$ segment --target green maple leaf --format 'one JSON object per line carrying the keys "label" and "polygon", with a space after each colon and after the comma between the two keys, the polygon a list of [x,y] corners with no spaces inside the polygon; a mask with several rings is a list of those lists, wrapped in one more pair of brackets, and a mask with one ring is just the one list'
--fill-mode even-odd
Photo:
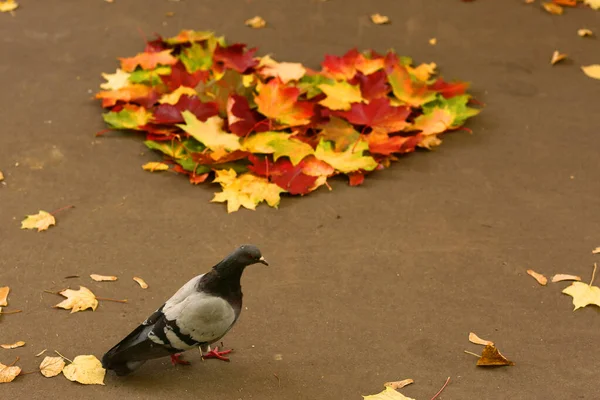
{"label": "green maple leaf", "polygon": [[186,123],[177,125],[194,138],[211,150],[216,150],[220,148],[224,148],[229,151],[232,151],[240,149],[239,137],[234,134],[226,132],[222,129],[223,125],[223,119],[218,116],[209,117],[206,122],[200,122],[194,114],[187,110],[181,113]]}
{"label": "green maple leaf", "polygon": [[321,139],[315,151],[315,157],[325,162],[333,167],[337,170],[344,173],[348,173],[360,170],[371,171],[375,169],[378,164],[371,156],[362,154],[369,149],[368,143],[362,140],[360,140],[351,145],[344,152],[335,152],[332,147],[333,146],[331,142]]}
{"label": "green maple leaf", "polygon": [[169,75],[171,72],[171,66],[161,66],[151,70],[145,70],[139,69],[131,73],[128,80],[132,83],[148,84],[154,86],[161,84],[163,82],[160,78],[161,75]]}
{"label": "green maple leaf", "polygon": [[184,65],[188,73],[193,73],[199,71],[199,70],[206,71],[210,69],[213,63],[212,57],[212,53],[209,49],[205,49],[201,44],[193,43],[190,47],[183,50],[179,57],[181,61]]}
{"label": "green maple leaf", "polygon": [[157,142],[149,140],[143,142],[147,147],[153,150],[157,150],[172,158],[176,160],[183,159],[188,156],[187,150],[180,142],[176,141],[172,141],[170,142],[166,141],[162,142]]}
{"label": "green maple leaf", "polygon": [[102,115],[104,120],[111,128],[118,129],[126,129],[139,130],[140,127],[146,125],[151,119],[151,114],[147,112],[145,108],[133,106],[127,106],[120,111],[116,112],[107,112]]}
{"label": "green maple leaf", "polygon": [[472,117],[480,113],[480,110],[466,106],[471,96],[467,94],[464,94],[447,99],[440,95],[438,95],[436,100],[423,106],[423,110],[424,114],[430,114],[434,112],[438,109],[444,110],[452,115],[452,121],[449,125],[449,129],[453,129],[462,126],[468,118]]}
{"label": "green maple leaf", "polygon": [[306,94],[307,99],[310,99],[324,92],[318,87],[323,84],[333,85],[336,81],[332,79],[326,77],[322,75],[306,76],[302,77],[296,86],[301,92]]}
{"label": "green maple leaf", "polygon": [[272,154],[276,162],[279,157],[285,156],[289,158],[293,165],[297,165],[303,159],[307,156],[314,153],[314,151],[311,146],[299,140],[293,138],[293,135],[285,132],[264,132],[255,134],[247,138],[243,144],[244,149],[253,153]]}

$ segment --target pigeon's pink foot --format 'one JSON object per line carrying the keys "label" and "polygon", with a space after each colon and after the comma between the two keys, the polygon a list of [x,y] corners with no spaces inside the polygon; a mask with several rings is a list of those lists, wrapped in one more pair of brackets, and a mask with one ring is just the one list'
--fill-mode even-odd
{"label": "pigeon's pink foot", "polygon": [[186,361],[181,358],[182,356],[182,354],[181,353],[171,354],[171,363],[174,365],[190,365],[190,362]]}
{"label": "pigeon's pink foot", "polygon": [[230,360],[229,358],[225,357],[224,356],[232,352],[234,350],[233,349],[218,351],[219,347],[215,347],[215,348],[211,350],[202,356],[203,359],[215,358],[220,360],[229,362]]}

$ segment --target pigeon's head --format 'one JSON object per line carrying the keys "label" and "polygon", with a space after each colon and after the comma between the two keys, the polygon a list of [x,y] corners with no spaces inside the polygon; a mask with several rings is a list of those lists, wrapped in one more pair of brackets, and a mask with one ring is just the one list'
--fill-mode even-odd
{"label": "pigeon's head", "polygon": [[260,263],[267,265],[268,264],[257,247],[253,245],[246,244],[239,247],[218,264],[214,268],[218,271],[221,276],[229,276],[232,274],[236,274],[244,270],[244,268],[250,265]]}

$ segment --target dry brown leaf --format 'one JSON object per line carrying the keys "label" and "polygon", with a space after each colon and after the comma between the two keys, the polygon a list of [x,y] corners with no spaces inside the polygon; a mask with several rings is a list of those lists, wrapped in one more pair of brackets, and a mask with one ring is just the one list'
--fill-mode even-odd
{"label": "dry brown leaf", "polygon": [[594,65],[582,66],[581,68],[583,71],[588,77],[596,79],[600,79],[600,64],[592,64]]}
{"label": "dry brown leaf", "polygon": [[485,345],[483,346],[492,345],[493,347],[494,343],[492,341],[481,339],[483,338],[478,337],[475,333],[471,332],[469,334],[469,341],[475,344]]}
{"label": "dry brown leaf", "polygon": [[65,367],[64,366],[63,373],[66,378],[72,381],[76,381],[83,384],[97,384],[104,385],[104,379],[106,372],[101,363],[94,355],[81,355],[74,358],[73,362]]}
{"label": "dry brown leaf", "polygon": [[47,377],[53,377],[58,375],[64,370],[65,364],[64,360],[60,357],[54,357],[46,356],[41,363],[39,367],[41,374]]}
{"label": "dry brown leaf", "polygon": [[22,222],[21,229],[37,229],[38,232],[46,230],[52,225],[55,225],[56,223],[54,216],[46,211],[40,210],[38,214],[28,215]]}
{"label": "dry brown leaf", "polygon": [[116,281],[118,278],[115,276],[108,276],[95,274],[91,274],[90,276],[93,280],[98,282],[107,281]]}
{"label": "dry brown leaf", "polygon": [[486,345],[479,360],[477,362],[477,366],[512,366],[516,364],[503,356],[495,346],[491,345]]}
{"label": "dry brown leaf", "polygon": [[8,366],[1,363],[0,364],[0,383],[7,383],[11,382],[20,374],[21,370],[21,368],[17,366]]}
{"label": "dry brown leaf", "polygon": [[256,29],[263,28],[266,26],[266,22],[263,18],[259,16],[255,16],[255,17],[249,19],[245,21],[245,25]]}
{"label": "dry brown leaf", "polygon": [[48,349],[45,349],[43,350],[34,356],[37,357],[38,357],[45,353],[47,350]]}
{"label": "dry brown leaf", "polygon": [[437,40],[436,38],[432,38],[430,39],[429,40],[429,44],[433,46],[437,44]]}
{"label": "dry brown leaf", "polygon": [[539,284],[545,286],[547,283],[547,278],[543,275],[536,272],[530,269],[526,271],[528,272],[527,273],[535,279],[536,279]]}
{"label": "dry brown leaf", "polygon": [[598,247],[592,250],[592,254],[600,254],[600,247]]}
{"label": "dry brown leaf", "polygon": [[142,166],[143,170],[150,171],[150,172],[161,171],[165,171],[169,169],[169,167],[167,164],[160,162],[149,162],[143,165]]}
{"label": "dry brown leaf", "polygon": [[373,23],[378,25],[391,23],[389,17],[377,13],[371,15],[370,18]]}
{"label": "dry brown leaf", "polygon": [[80,286],[80,289],[77,291],[71,289],[67,289],[58,293],[68,298],[60,303],[53,307],[56,308],[71,309],[71,313],[81,311],[90,308],[95,311],[98,305],[95,295],[86,287]]}
{"label": "dry brown leaf", "polygon": [[593,32],[589,29],[581,28],[583,29],[578,29],[577,34],[581,37],[592,36],[593,34]]}
{"label": "dry brown leaf", "polygon": [[543,8],[549,13],[556,15],[562,15],[564,11],[564,9],[560,6],[556,4],[549,2],[545,2],[547,3],[542,3]]}
{"label": "dry brown leaf", "polygon": [[137,277],[133,277],[133,280],[139,284],[142,289],[144,289],[148,288],[148,284],[141,278]]}
{"label": "dry brown leaf", "polygon": [[551,65],[554,65],[559,62],[567,58],[567,54],[561,53],[558,51],[554,51],[551,58]]}
{"label": "dry brown leaf", "polygon": [[573,275],[565,274],[557,274],[553,276],[551,280],[553,283],[563,281],[581,281],[581,277]]}
{"label": "dry brown leaf", "polygon": [[399,381],[387,382],[383,385],[386,387],[389,387],[395,390],[402,388],[410,384],[414,383],[414,379],[406,379]]}
{"label": "dry brown leaf", "polygon": [[10,288],[8,287],[0,287],[0,306],[7,306],[8,304],[7,298],[10,291]]}
{"label": "dry brown leaf", "polygon": [[18,342],[11,344],[0,344],[0,348],[1,347],[5,349],[12,349],[24,346],[26,343],[23,341],[18,341]]}

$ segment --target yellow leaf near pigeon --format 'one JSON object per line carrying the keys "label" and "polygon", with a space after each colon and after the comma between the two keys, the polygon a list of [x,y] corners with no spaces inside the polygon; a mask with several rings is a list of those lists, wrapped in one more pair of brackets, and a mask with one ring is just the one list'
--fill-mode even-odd
{"label": "yellow leaf near pigeon", "polygon": [[38,232],[46,230],[52,225],[55,225],[56,223],[54,216],[46,211],[40,210],[38,214],[28,215],[22,222],[21,229],[37,229]]}
{"label": "yellow leaf near pigeon", "polygon": [[74,358],[73,362],[65,367],[62,372],[67,379],[84,384],[95,384],[104,385],[104,379],[106,372],[101,363],[94,355],[81,355]]}
{"label": "yellow leaf near pigeon", "polygon": [[3,1],[0,1],[0,12],[7,12],[14,11],[17,7],[18,9],[19,5],[16,1],[12,0],[7,0]]}
{"label": "yellow leaf near pigeon", "polygon": [[71,309],[71,313],[81,311],[90,308],[95,311],[98,305],[98,302],[94,294],[86,287],[80,286],[80,289],[76,291],[71,289],[67,289],[60,292],[61,296],[67,297],[67,299],[58,304],[54,306],[56,308]]}
{"label": "yellow leaf near pigeon", "polygon": [[0,306],[7,306],[8,304],[7,298],[10,291],[10,288],[8,287],[0,287]]}
{"label": "yellow leaf near pigeon", "polygon": [[8,366],[1,363],[0,364],[0,383],[8,383],[13,381],[20,373],[21,372],[21,368],[16,366]]}
{"label": "yellow leaf near pigeon", "polygon": [[4,348],[5,349],[12,349],[24,346],[26,343],[23,341],[18,341],[18,342],[11,344],[1,344],[0,347]]}
{"label": "yellow leaf near pigeon", "polygon": [[62,372],[65,366],[65,361],[60,357],[54,357],[46,356],[41,363],[39,367],[41,374],[48,378],[56,376]]}
{"label": "yellow leaf near pigeon", "polygon": [[600,79],[600,64],[592,64],[594,65],[582,66],[581,68],[584,73],[589,77],[595,79]]}
{"label": "yellow leaf near pigeon", "polygon": [[115,276],[107,276],[95,274],[91,274],[90,276],[93,280],[98,282],[107,281],[116,281],[118,278]]}
{"label": "yellow leaf near pigeon", "polygon": [[142,166],[142,169],[148,171],[152,172],[159,171],[165,171],[169,169],[169,167],[166,163],[158,162],[148,162]]}
{"label": "yellow leaf near pigeon", "polygon": [[234,170],[217,170],[215,178],[213,182],[221,184],[223,191],[215,194],[211,202],[227,202],[227,212],[231,213],[239,210],[242,206],[248,209],[255,210],[257,204],[265,200],[269,206],[277,208],[280,201],[280,193],[285,192],[285,190],[270,182],[265,178],[248,173],[243,174],[238,176]]}
{"label": "yellow leaf near pigeon", "polygon": [[373,395],[363,396],[363,400],[415,400],[415,399],[407,397],[402,394],[391,387],[387,386],[382,392]]}

